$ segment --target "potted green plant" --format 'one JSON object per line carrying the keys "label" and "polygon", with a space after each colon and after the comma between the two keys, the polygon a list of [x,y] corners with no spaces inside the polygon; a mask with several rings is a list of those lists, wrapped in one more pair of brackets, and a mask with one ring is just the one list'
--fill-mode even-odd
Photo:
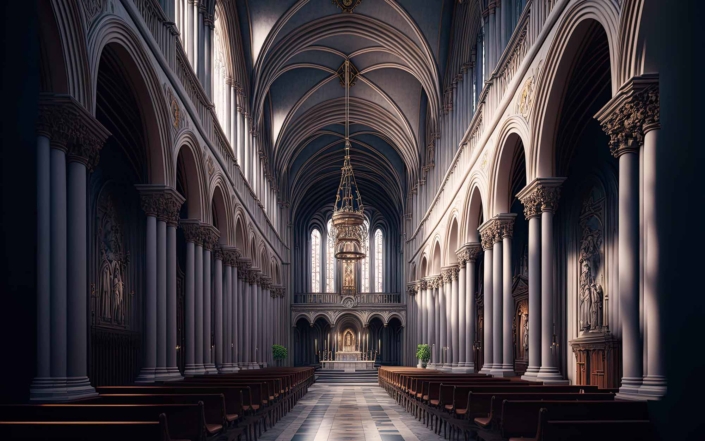
{"label": "potted green plant", "polygon": [[272,346],[273,358],[277,364],[277,366],[281,366],[281,361],[286,359],[287,357],[287,348],[281,345],[275,344]]}
{"label": "potted green plant", "polygon": [[427,364],[431,357],[431,352],[428,344],[419,344],[417,347],[417,351],[416,356],[420,363],[422,368],[426,368]]}

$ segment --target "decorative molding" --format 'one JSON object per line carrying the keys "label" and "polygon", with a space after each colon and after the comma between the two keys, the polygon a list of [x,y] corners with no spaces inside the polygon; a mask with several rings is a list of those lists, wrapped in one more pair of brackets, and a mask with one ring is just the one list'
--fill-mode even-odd
{"label": "decorative molding", "polygon": [[542,212],[556,212],[560,196],[561,186],[566,178],[537,178],[520,191],[517,196],[524,206],[524,213],[527,220],[538,215]]}
{"label": "decorative molding", "polygon": [[178,226],[180,209],[185,200],[176,190],[168,186],[147,184],[145,185],[140,184],[135,186],[141,195],[141,206],[147,215],[157,217],[158,220],[166,222],[170,226],[174,227]]}
{"label": "decorative molding", "polygon": [[332,3],[338,7],[345,13],[353,13],[354,9],[360,4],[362,0],[332,0]]}
{"label": "decorative molding", "polygon": [[626,153],[636,153],[643,144],[645,132],[660,128],[660,113],[658,88],[659,84],[658,74],[646,74],[641,76],[632,78],[625,83],[614,96],[595,116],[605,132],[610,137],[609,148],[613,156],[618,157]]}

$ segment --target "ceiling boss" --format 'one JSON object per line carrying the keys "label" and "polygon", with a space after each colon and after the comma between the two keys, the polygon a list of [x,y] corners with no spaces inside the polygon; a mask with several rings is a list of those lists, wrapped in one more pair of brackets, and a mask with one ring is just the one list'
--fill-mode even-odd
{"label": "ceiling boss", "polygon": [[352,13],[356,7],[360,4],[362,0],[333,0],[332,3],[337,5],[343,12]]}

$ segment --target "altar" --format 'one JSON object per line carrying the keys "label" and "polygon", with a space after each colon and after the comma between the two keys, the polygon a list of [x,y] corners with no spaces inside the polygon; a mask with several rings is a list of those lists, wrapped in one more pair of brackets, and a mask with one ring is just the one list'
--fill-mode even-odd
{"label": "altar", "polygon": [[327,370],[342,370],[346,372],[354,372],[360,370],[369,370],[374,369],[374,360],[342,361],[337,361],[329,360],[327,361],[321,361],[322,369]]}
{"label": "altar", "polygon": [[362,353],[358,351],[352,351],[348,352],[339,352],[335,354],[335,361],[358,361],[362,360]]}

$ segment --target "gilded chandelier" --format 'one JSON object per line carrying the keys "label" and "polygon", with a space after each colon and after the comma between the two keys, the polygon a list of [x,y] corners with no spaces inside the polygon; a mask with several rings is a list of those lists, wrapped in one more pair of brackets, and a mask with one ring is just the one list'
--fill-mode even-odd
{"label": "gilded chandelier", "polygon": [[337,192],[332,219],[335,253],[336,259],[347,261],[357,261],[365,258],[365,250],[364,245],[367,240],[367,232],[365,228],[364,208],[359,190],[356,183],[350,160],[349,117],[350,61],[345,60],[345,86],[346,90],[345,111],[345,154],[340,183]]}

